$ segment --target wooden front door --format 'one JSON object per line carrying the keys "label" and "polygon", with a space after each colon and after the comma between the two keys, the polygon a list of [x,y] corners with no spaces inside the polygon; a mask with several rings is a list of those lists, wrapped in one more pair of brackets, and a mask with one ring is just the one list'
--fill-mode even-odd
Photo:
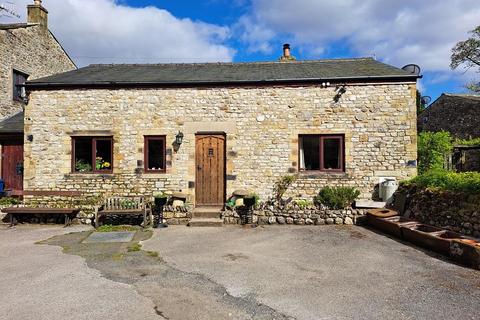
{"label": "wooden front door", "polygon": [[19,191],[23,190],[23,144],[13,143],[3,143],[2,146],[2,178],[5,184],[5,189],[7,189],[15,191]]}
{"label": "wooden front door", "polygon": [[196,205],[205,205],[210,206],[223,205],[225,201],[225,136],[221,134],[196,134],[196,174],[195,191]]}

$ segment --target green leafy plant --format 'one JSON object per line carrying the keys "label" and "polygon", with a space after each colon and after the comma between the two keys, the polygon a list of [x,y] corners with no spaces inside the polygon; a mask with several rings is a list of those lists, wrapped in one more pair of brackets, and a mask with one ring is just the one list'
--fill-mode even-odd
{"label": "green leafy plant", "polygon": [[418,169],[419,173],[424,173],[430,170],[438,170],[444,168],[446,157],[451,153],[453,148],[452,139],[448,132],[421,132],[418,137]]}
{"label": "green leafy plant", "polygon": [[142,246],[140,245],[142,244],[136,243],[132,245],[127,248],[127,251],[130,252],[135,252],[140,251]]}
{"label": "green leafy plant", "polygon": [[312,205],[313,203],[314,202],[304,199],[298,199],[294,201],[297,206],[301,209],[304,209]]}
{"label": "green leafy plant", "polygon": [[480,172],[464,172],[460,173],[443,170],[431,170],[410,180],[401,183],[404,186],[414,185],[420,188],[431,188],[446,191],[461,192],[469,194],[473,194],[480,193]]}
{"label": "green leafy plant", "polygon": [[154,193],[153,196],[155,198],[168,198],[168,195],[164,192],[156,192],[158,193]]}
{"label": "green leafy plant", "polygon": [[287,175],[282,177],[275,183],[274,188],[274,196],[277,203],[281,203],[282,202],[282,198],[285,193],[288,189],[291,184],[297,179],[297,176],[291,175]]}
{"label": "green leafy plant", "polygon": [[360,193],[356,188],[352,187],[341,186],[337,187],[330,187],[328,186],[321,189],[318,194],[314,199],[315,203],[319,205],[323,205],[331,209],[343,209],[351,206],[353,202],[357,199]]}
{"label": "green leafy plant", "polygon": [[75,162],[75,170],[79,172],[88,172],[92,171],[92,166],[84,160],[82,159],[80,159]]}
{"label": "green leafy plant", "polygon": [[7,197],[4,197],[0,198],[0,206],[7,206],[20,204],[22,202],[17,198]]}
{"label": "green leafy plant", "polygon": [[474,146],[479,145],[480,145],[480,138],[475,138],[471,139],[457,139],[454,141],[454,145]]}

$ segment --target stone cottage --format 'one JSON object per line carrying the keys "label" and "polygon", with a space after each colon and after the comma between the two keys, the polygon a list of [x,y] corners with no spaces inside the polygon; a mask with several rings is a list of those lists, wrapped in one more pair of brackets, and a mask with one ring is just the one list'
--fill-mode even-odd
{"label": "stone cottage", "polygon": [[235,189],[251,189],[263,199],[271,197],[274,183],[284,175],[295,174],[299,176],[290,190],[293,197],[311,198],[324,186],[345,185],[358,187],[364,199],[372,198],[375,187],[383,177],[410,178],[416,174],[416,81],[418,76],[369,58],[298,61],[287,59],[277,62],[125,65],[93,65],[68,72],[27,82],[29,102],[25,110],[25,202],[30,203],[70,203],[96,195],[150,195],[159,190],[180,191],[188,195],[188,201],[194,206],[222,206]]}
{"label": "stone cottage", "polygon": [[5,182],[5,187],[15,194],[21,194],[23,187],[23,109],[25,105],[25,98],[23,85],[27,79],[39,78],[58,73],[72,70],[77,67],[48,28],[48,12],[41,4],[41,0],[37,0],[27,7],[28,15],[27,23],[0,24],[0,144],[2,149],[1,172],[1,177]]}

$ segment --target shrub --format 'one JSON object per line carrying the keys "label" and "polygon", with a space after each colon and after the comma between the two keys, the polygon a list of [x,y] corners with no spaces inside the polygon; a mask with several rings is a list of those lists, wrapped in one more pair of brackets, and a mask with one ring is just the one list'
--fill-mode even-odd
{"label": "shrub", "polygon": [[277,203],[281,203],[282,202],[282,198],[284,194],[288,189],[291,184],[295,181],[297,177],[293,175],[287,175],[282,177],[275,183],[274,187],[274,191],[275,199]]}
{"label": "shrub", "polygon": [[337,187],[330,187],[328,186],[321,189],[318,195],[314,199],[317,204],[323,205],[331,209],[343,209],[348,207],[352,205],[355,200],[361,194],[356,188],[352,187],[347,187],[343,186]]}
{"label": "shrub", "polygon": [[453,148],[451,135],[447,132],[421,132],[418,137],[418,169],[419,173],[424,173],[430,170],[436,170],[443,169],[444,167],[446,157],[451,153]]}
{"label": "shrub", "polygon": [[7,197],[3,197],[1,198],[0,199],[0,206],[5,206],[16,205],[20,203],[20,200],[17,198]]}
{"label": "shrub", "polygon": [[443,170],[431,170],[427,172],[403,183],[405,185],[414,185],[421,188],[433,188],[445,191],[461,192],[470,194],[479,193],[480,191],[480,172],[465,172],[459,173]]}

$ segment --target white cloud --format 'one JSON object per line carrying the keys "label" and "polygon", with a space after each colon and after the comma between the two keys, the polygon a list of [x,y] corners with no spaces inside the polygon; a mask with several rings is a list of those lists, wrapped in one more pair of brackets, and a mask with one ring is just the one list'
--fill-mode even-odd
{"label": "white cloud", "polygon": [[[49,12],[49,27],[65,48],[79,65],[85,65],[91,63],[151,63],[186,62],[231,61],[235,51],[223,43],[230,37],[230,31],[228,27],[209,24],[198,21],[177,18],[167,11],[155,7],[135,8],[123,5],[121,1],[109,0],[44,0],[43,5]],[[26,21],[25,5],[33,3],[33,0],[15,0],[17,10],[23,15],[20,21]],[[3,17],[0,22],[19,22]]]}
{"label": "white cloud", "polygon": [[[272,46],[279,47],[285,38],[290,39],[294,49],[311,48],[325,48],[324,52],[334,51],[333,45],[343,43],[355,53],[361,56],[371,56],[374,52],[380,60],[398,66],[416,62],[426,71],[449,71],[450,50],[457,42],[467,37],[467,32],[480,23],[480,0],[450,0],[446,1],[432,0],[361,0],[339,0],[331,1],[309,0],[252,0],[252,8],[250,13],[241,19],[249,22],[243,33],[243,38],[251,51],[263,51],[263,48]],[[303,50],[309,58],[318,57],[318,53],[309,55]],[[270,32],[266,38],[265,29]]]}

